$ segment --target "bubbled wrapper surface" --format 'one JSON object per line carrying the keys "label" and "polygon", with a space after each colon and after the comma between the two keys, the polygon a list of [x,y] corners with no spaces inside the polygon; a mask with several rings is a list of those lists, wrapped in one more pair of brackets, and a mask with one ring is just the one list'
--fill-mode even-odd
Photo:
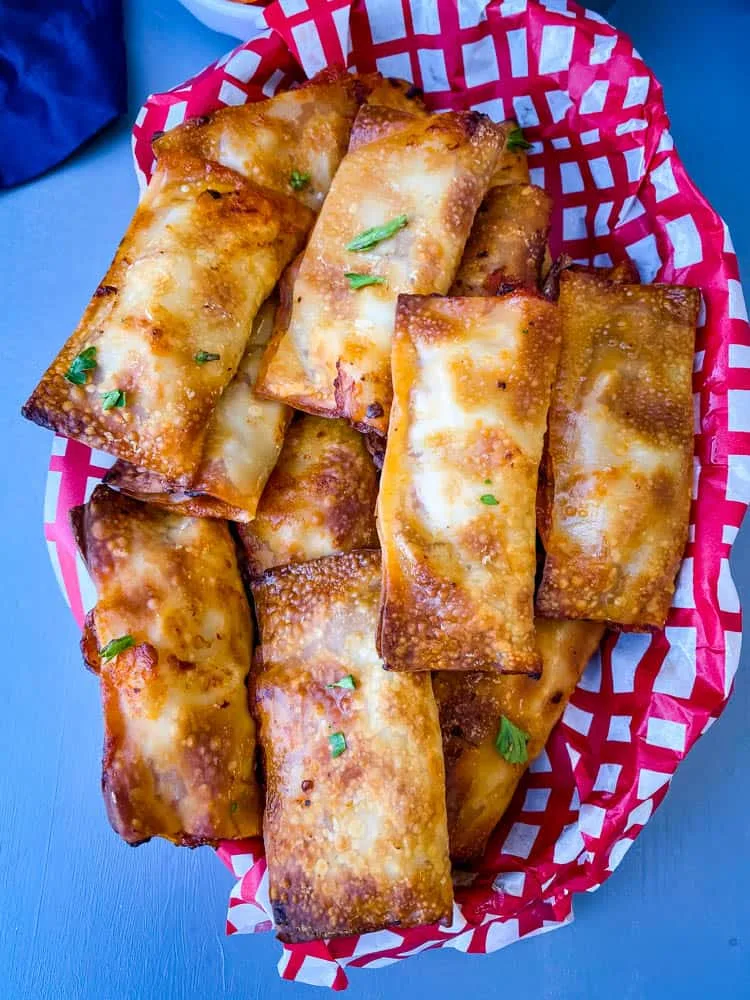
{"label": "bubbled wrapper surface", "polygon": [[[675,150],[660,86],[629,40],[597,14],[564,0],[506,0],[281,0],[265,10],[268,29],[168,93],[150,96],[133,126],[133,151],[140,182],[145,185],[153,167],[152,134],[218,107],[264,99],[332,64],[406,78],[421,87],[431,110],[478,109],[498,121],[515,116],[531,143],[529,162],[532,182],[546,189],[555,202],[550,242],[553,257],[563,250],[579,262],[605,266],[626,256],[637,264],[642,281],[697,285],[703,294],[694,365],[695,436],[693,497],[689,539],[666,629],[652,634],[609,634],[588,667],[544,753],[531,766],[481,860],[471,872],[461,872],[452,925],[386,930],[350,937],[282,947],[281,978],[344,989],[351,967],[379,967],[436,947],[483,954],[572,921],[574,893],[597,890],[619,864],[663,797],[681,760],[722,711],[730,693],[741,647],[741,611],[729,567],[729,552],[750,497],[750,331],[729,230],[692,184]],[[68,508],[84,501],[113,459],[57,436],[51,457],[45,506],[45,532],[53,565],[75,617],[81,622],[96,598],[68,527]],[[237,879],[229,904],[227,932],[246,933],[273,929],[262,841],[224,842],[218,853]]]}

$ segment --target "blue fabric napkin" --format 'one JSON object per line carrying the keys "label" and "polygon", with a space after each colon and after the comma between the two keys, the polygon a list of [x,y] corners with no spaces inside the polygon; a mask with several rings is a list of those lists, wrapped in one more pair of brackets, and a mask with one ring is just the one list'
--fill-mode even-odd
{"label": "blue fabric napkin", "polygon": [[126,110],[126,69],[121,0],[0,0],[0,188],[7,188],[33,178],[61,162],[79,146]]}

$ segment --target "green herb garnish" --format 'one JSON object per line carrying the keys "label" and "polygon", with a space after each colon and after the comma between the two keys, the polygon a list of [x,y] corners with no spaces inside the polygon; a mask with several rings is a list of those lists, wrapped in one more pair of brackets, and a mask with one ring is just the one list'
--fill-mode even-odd
{"label": "green herb garnish", "polygon": [[92,346],[80,352],[72,362],[64,377],[71,383],[75,385],[82,385],[86,384],[88,371],[93,370],[96,366],[96,347]]}
{"label": "green herb garnish", "polygon": [[344,734],[340,732],[330,734],[328,738],[331,750],[331,754],[332,758],[336,758],[342,754],[347,748],[346,740]]}
{"label": "green herb garnish", "polygon": [[362,232],[347,244],[346,249],[350,251],[361,252],[369,249],[392,236],[407,225],[408,219],[407,215],[403,214],[380,226],[373,227]]}
{"label": "green herb garnish", "polygon": [[128,634],[112,640],[103,647],[100,651],[100,656],[103,661],[107,661],[115,657],[127,649],[135,645],[135,641],[132,636]]}
{"label": "green herb garnish", "polygon": [[202,365],[207,362],[220,360],[220,354],[207,352],[202,350],[195,354],[194,359],[197,364]]}
{"label": "green herb garnish", "polygon": [[291,173],[289,182],[293,189],[297,191],[303,190],[309,183],[311,179],[311,174],[307,172],[301,172],[295,169]]}
{"label": "green herb garnish", "polygon": [[126,394],[123,390],[115,389],[102,394],[102,406],[105,411],[113,408],[123,408],[126,404]]}
{"label": "green herb garnish", "polygon": [[239,806],[238,802],[234,801],[233,800],[230,804],[230,813],[233,814],[238,810]]}
{"label": "green herb garnish", "polygon": [[386,283],[386,279],[382,277],[352,272],[346,272],[345,276],[348,280],[351,288],[356,290],[371,285],[381,285]]}
{"label": "green herb garnish", "polygon": [[354,690],[356,688],[356,684],[352,675],[351,674],[343,677],[337,681],[326,685],[327,688],[341,688],[350,690]]}
{"label": "green herb garnish", "polygon": [[491,479],[488,478],[484,480],[484,484],[486,485],[490,485],[491,483]]}
{"label": "green herb garnish", "polygon": [[482,503],[489,506],[494,506],[500,504],[496,497],[492,494],[485,494],[480,497],[481,504]]}
{"label": "green herb garnish", "polygon": [[520,126],[516,126],[508,135],[506,146],[507,149],[511,151],[522,150],[527,150],[531,148],[531,144],[525,137]]}
{"label": "green herb garnish", "polygon": [[516,726],[505,716],[501,716],[499,729],[495,743],[495,748],[502,757],[511,764],[522,764],[527,762],[528,756],[527,743],[529,739],[529,735]]}

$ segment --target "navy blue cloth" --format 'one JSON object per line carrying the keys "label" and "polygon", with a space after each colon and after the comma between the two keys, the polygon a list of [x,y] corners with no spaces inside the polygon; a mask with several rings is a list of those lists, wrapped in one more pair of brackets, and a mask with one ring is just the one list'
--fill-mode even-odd
{"label": "navy blue cloth", "polygon": [[33,178],[64,160],[79,146],[127,109],[126,69],[121,0],[0,0],[0,188],[7,188]]}

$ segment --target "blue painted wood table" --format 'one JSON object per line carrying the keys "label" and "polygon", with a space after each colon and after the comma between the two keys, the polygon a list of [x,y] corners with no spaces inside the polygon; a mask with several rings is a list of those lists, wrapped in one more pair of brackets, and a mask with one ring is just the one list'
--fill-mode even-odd
{"label": "blue painted wood table", "polygon": [[[81,667],[77,630],[51,573],[41,529],[41,505],[50,438],[19,419],[19,406],[63,337],[73,327],[129,219],[137,194],[129,151],[129,118],[104,133],[60,169],[0,199],[0,270],[3,302],[0,311],[0,418],[5,460],[0,505],[2,552],[3,665],[0,682],[0,996],[14,1000],[164,1000],[306,996],[311,988],[279,982],[274,967],[280,949],[272,935],[226,938],[223,931],[230,876],[210,851],[179,851],[157,841],[134,852],[118,841],[107,825],[98,790],[101,729],[97,686]],[[573,926],[484,958],[437,952],[383,969],[354,974],[350,995],[375,1000],[387,994],[440,997],[637,998],[750,997],[750,811],[747,770],[750,748],[750,689],[745,650],[732,703],[680,769],[667,799],[614,876],[597,894],[578,899]],[[746,280],[750,278],[750,212],[745,179],[750,152],[746,107],[750,6],[746,1],[622,0],[608,5],[607,16],[629,34],[663,83],[677,145],[693,178],[730,224]],[[231,46],[230,40],[208,32],[172,0],[130,0],[126,5],[132,118],[145,95],[176,84]],[[734,548],[733,567],[743,599],[750,600],[750,548],[744,531]]]}

